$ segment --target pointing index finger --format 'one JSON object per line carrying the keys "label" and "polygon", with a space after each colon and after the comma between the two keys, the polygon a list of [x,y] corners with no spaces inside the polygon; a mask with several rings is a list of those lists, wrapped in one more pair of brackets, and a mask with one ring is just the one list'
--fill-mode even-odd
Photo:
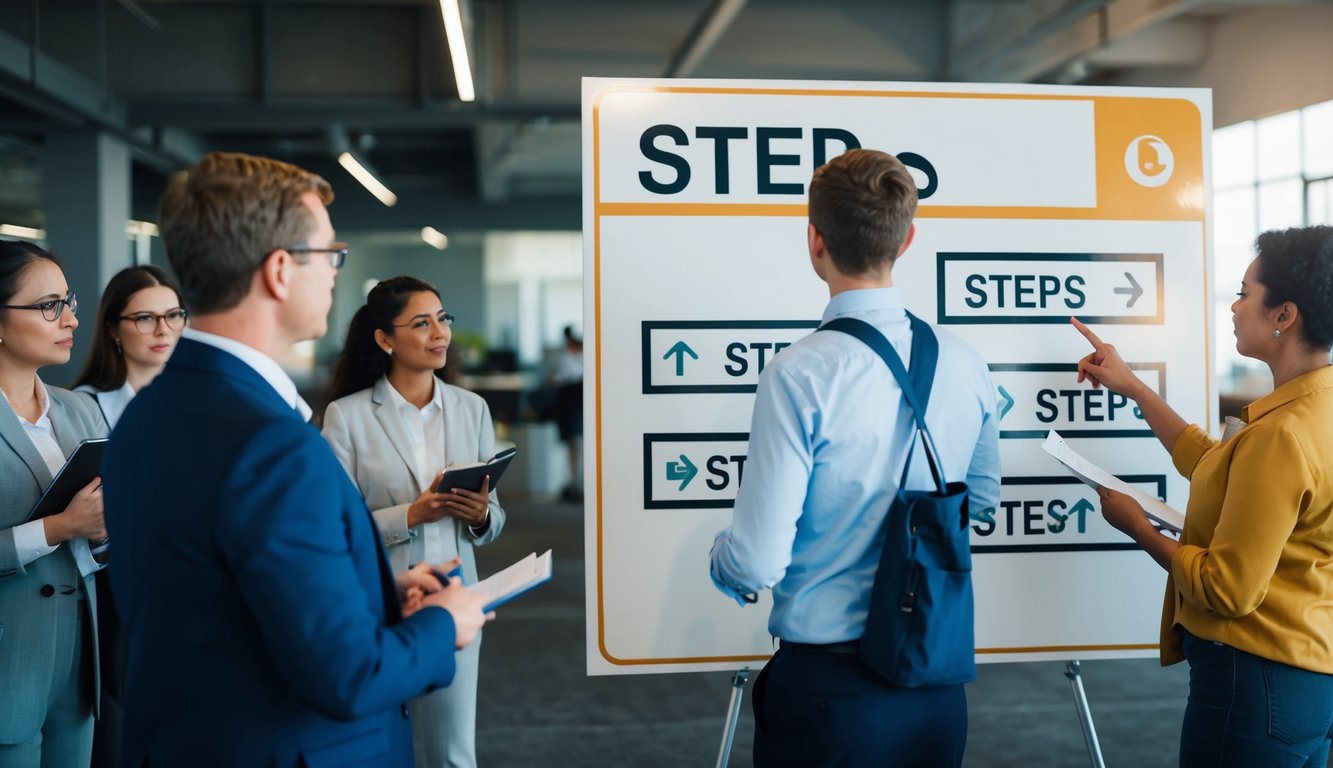
{"label": "pointing index finger", "polygon": [[1073,326],[1095,347],[1100,347],[1103,343],[1101,339],[1089,328],[1075,317],[1071,316],[1070,321]]}

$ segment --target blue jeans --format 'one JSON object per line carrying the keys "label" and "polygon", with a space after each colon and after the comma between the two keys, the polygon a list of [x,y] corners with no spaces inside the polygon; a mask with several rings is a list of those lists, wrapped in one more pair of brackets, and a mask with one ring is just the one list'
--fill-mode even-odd
{"label": "blue jeans", "polygon": [[1333,724],[1333,676],[1312,672],[1265,659],[1191,634],[1182,629],[1183,650],[1190,667],[1190,691],[1182,728],[1180,758],[1181,768],[1259,768],[1263,767],[1326,768]]}

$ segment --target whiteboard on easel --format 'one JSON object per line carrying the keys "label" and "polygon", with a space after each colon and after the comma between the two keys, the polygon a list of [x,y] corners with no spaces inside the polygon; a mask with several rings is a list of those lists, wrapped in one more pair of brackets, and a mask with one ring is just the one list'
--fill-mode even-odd
{"label": "whiteboard on easel", "polygon": [[759,373],[772,357],[814,328],[828,298],[807,257],[805,188],[815,167],[854,145],[898,154],[917,179],[921,197],[915,242],[894,269],[909,310],[963,337],[988,359],[1001,418],[1002,496],[1000,506],[972,527],[978,662],[1154,656],[1165,574],[1101,519],[1094,494],[1040,449],[1048,430],[1058,430],[1072,448],[1144,492],[1182,509],[1189,489],[1130,401],[1075,381],[1075,362],[1088,350],[1066,320],[1075,314],[1129,355],[1131,366],[1189,420],[1211,426],[1217,386],[1211,375],[1210,95],[1200,90],[933,84],[585,79],[583,89],[585,313],[586,527],[589,674],[615,674],[718,670],[761,665],[775,648],[767,629],[770,598],[743,609],[714,589],[707,571],[712,536],[726,525],[744,472],[752,399]]}

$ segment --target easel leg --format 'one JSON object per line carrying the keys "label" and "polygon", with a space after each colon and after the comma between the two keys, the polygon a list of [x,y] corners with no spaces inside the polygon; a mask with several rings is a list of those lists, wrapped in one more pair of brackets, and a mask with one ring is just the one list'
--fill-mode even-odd
{"label": "easel leg", "polygon": [[744,688],[748,677],[748,667],[737,671],[732,677],[732,689],[729,707],[719,752],[716,768],[725,768],[729,761],[740,711]]}
{"label": "easel leg", "polygon": [[1090,759],[1093,768],[1105,768],[1104,762],[1081,676],[1080,669],[1080,663],[1077,659],[1066,662],[1065,676],[1069,679]]}

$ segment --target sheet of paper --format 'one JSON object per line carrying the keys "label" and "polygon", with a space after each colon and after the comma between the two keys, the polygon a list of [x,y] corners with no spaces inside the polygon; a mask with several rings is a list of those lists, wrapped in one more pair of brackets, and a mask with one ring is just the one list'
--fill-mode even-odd
{"label": "sheet of paper", "polygon": [[1139,490],[1121,480],[1074,451],[1056,431],[1050,431],[1041,448],[1055,458],[1084,483],[1096,489],[1106,487],[1130,496],[1142,507],[1149,518],[1166,528],[1179,532],[1184,525],[1184,515],[1162,501]]}
{"label": "sheet of paper", "polygon": [[473,591],[482,595],[486,601],[486,610],[491,610],[518,595],[552,578],[552,551],[548,550],[539,556],[535,553],[530,554],[501,571],[469,587]]}

